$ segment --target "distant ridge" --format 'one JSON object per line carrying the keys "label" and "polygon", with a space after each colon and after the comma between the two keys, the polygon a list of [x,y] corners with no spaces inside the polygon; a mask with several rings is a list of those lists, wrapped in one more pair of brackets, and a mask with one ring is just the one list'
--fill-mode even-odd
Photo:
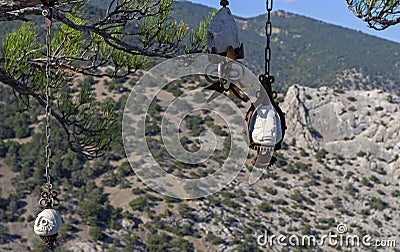
{"label": "distant ridge", "polygon": [[[271,72],[276,78],[276,89],[284,92],[289,87],[296,84],[312,87],[326,86],[362,90],[380,89],[400,95],[400,43],[395,42],[362,33],[358,31],[327,23],[307,17],[279,10],[272,13],[273,29],[271,49],[272,53]],[[264,65],[265,31],[265,14],[251,18],[236,18],[239,29],[240,41],[244,43],[245,55],[244,63],[257,75],[263,73]],[[200,21],[212,13],[213,8],[187,1],[177,1],[174,7],[173,14],[176,19],[184,21],[190,28],[197,27]],[[88,18],[95,20],[103,13],[110,0],[90,0],[89,4],[93,6],[89,8]],[[0,28],[0,33],[5,34],[22,22],[5,22]],[[33,16],[33,21],[39,18]],[[37,31],[43,33],[43,29]]]}
{"label": "distant ridge", "polygon": [[[277,79],[277,86],[282,90],[286,90],[290,85],[299,84],[311,87],[329,86],[350,89],[379,89],[400,94],[400,43],[390,41],[347,28],[322,22],[311,18],[279,10],[273,12],[272,56],[271,72]],[[256,74],[263,73],[264,63],[265,31],[265,16],[261,15],[253,18],[237,18],[237,23],[240,29],[240,40],[244,43],[245,51],[244,63]],[[199,21],[211,13],[213,9],[203,5],[180,1],[176,3],[174,13],[175,17],[184,21],[191,27],[196,27]]]}

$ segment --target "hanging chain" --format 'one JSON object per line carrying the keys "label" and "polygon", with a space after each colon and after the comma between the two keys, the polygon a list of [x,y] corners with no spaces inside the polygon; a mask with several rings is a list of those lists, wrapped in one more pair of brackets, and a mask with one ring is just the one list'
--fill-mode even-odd
{"label": "hanging chain", "polygon": [[45,172],[46,180],[46,191],[41,192],[41,198],[39,202],[40,205],[48,207],[54,206],[59,204],[59,200],[57,198],[57,192],[52,190],[52,186],[50,173],[51,165],[51,156],[52,154],[50,142],[51,132],[50,119],[51,121],[51,68],[50,70],[51,62],[51,11],[48,6],[44,6],[44,9],[42,13],[46,20],[46,58],[47,58],[45,70],[46,85],[45,89],[46,101],[46,109],[45,113],[46,119],[46,126],[45,130],[46,138],[46,144],[45,148],[46,162]]}
{"label": "hanging chain", "polygon": [[271,65],[271,46],[270,48],[271,43],[272,25],[271,18],[271,14],[273,7],[273,0],[266,0],[267,18],[266,24],[265,26],[266,36],[265,59],[265,73],[259,76],[259,79],[262,85],[262,90],[261,91],[265,90],[268,95],[270,99],[270,100],[276,98],[277,94],[274,90],[273,92],[271,86],[274,82],[275,81],[274,76],[270,75]]}
{"label": "hanging chain", "polygon": [[265,51],[265,75],[268,79],[270,75],[271,50],[270,46],[272,30],[271,14],[273,7],[273,0],[266,0],[267,17],[266,28],[265,26],[267,41]]}
{"label": "hanging chain", "polygon": [[51,54],[51,31],[50,27],[51,26],[47,27],[46,42],[47,57],[46,68],[45,73],[46,71],[46,130],[46,146],[45,148],[47,165],[46,163],[46,172],[47,184],[51,186],[51,178],[49,173],[51,167],[50,163],[51,153],[50,139],[51,133],[50,121],[51,109],[50,99],[51,93],[50,84],[51,86],[50,79],[50,70],[51,58],[50,60]]}

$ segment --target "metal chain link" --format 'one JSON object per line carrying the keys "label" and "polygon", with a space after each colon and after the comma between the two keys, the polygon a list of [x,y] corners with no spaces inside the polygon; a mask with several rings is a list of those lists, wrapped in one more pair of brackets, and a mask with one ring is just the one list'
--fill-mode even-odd
{"label": "metal chain link", "polygon": [[50,27],[47,27],[46,41],[47,57],[46,68],[45,73],[46,71],[46,133],[46,146],[45,148],[47,165],[46,163],[46,172],[47,184],[51,186],[51,178],[49,172],[50,172],[51,164],[50,165],[51,151],[50,141],[51,133],[50,119],[51,113],[51,103],[50,99],[51,95],[50,80],[51,48],[51,31]]}
{"label": "metal chain link", "polygon": [[271,14],[273,7],[273,0],[266,0],[267,17],[266,28],[265,26],[267,41],[265,51],[265,76],[268,78],[270,75],[270,71],[271,53],[271,49],[270,45],[271,39],[272,29]]}
{"label": "metal chain link", "polygon": [[42,14],[45,18],[47,31],[46,34],[46,56],[47,58],[45,70],[46,85],[45,89],[46,103],[45,113],[46,119],[46,126],[45,130],[46,138],[46,144],[45,148],[46,162],[45,172],[46,180],[46,190],[41,193],[41,198],[39,201],[39,205],[46,207],[50,207],[59,205],[59,201],[57,198],[57,192],[52,190],[53,184],[52,186],[50,173],[51,165],[51,160],[52,152],[50,143],[51,133],[51,125],[50,127],[51,116],[51,67],[51,9],[45,6],[47,9],[43,10]]}

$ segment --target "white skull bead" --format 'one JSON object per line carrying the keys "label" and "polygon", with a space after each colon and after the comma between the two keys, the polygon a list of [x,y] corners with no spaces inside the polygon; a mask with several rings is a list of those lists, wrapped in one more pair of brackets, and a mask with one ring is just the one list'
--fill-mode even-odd
{"label": "white skull bead", "polygon": [[62,223],[61,217],[59,213],[56,210],[52,209],[45,209],[41,212],[40,212],[36,219],[35,218],[34,231],[35,233],[40,236],[50,236],[56,234],[60,230]]}

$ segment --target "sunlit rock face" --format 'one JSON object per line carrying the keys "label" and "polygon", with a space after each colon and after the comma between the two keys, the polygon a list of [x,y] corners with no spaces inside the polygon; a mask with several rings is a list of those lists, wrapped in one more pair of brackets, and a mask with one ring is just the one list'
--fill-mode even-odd
{"label": "sunlit rock face", "polygon": [[367,91],[331,89],[324,86],[317,89],[296,85],[288,89],[282,108],[286,112],[287,128],[285,141],[289,143],[295,140],[297,146],[309,150],[318,150],[324,148],[329,152],[356,160],[359,165],[368,171],[373,170],[384,171],[392,177],[397,178],[400,174],[400,159],[398,155],[400,151],[400,96],[378,90],[371,90]]}

